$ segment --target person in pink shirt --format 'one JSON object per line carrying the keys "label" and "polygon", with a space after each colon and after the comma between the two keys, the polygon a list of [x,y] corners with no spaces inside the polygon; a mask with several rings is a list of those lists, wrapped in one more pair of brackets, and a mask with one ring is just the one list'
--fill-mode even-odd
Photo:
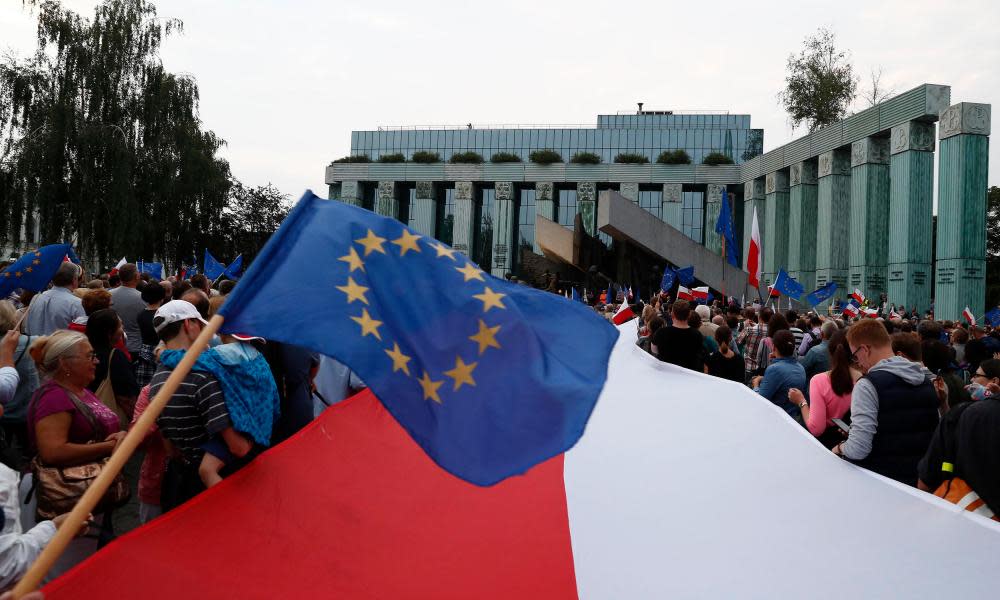
{"label": "person in pink shirt", "polygon": [[800,407],[803,420],[808,430],[829,448],[844,440],[846,435],[833,423],[832,419],[840,419],[850,410],[852,389],[860,374],[850,368],[850,352],[844,331],[837,331],[829,341],[828,349],[830,354],[830,370],[816,375],[811,379],[809,387],[809,402],[806,401],[801,390],[795,389],[789,390],[789,400]]}
{"label": "person in pink shirt", "polygon": [[[162,483],[167,463],[167,455],[165,441],[155,422],[144,439],[143,446],[146,453],[140,469],[138,486],[139,508],[139,517],[140,523],[144,524],[162,514],[161,501],[161,495]],[[151,400],[149,396],[150,388],[148,384],[141,390],[135,405],[134,415],[131,425],[134,426],[136,422],[148,407]]]}

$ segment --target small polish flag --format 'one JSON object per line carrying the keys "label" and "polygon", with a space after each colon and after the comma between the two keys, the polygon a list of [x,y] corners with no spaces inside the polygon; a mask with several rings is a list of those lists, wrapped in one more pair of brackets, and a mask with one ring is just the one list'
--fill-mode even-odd
{"label": "small polish flag", "polygon": [[878,311],[873,308],[864,308],[862,311],[864,317],[873,318],[877,317]]}
{"label": "small polish flag", "polygon": [[621,325],[636,317],[636,314],[631,309],[627,300],[623,300],[621,305],[611,319],[615,325]]}
{"label": "small polish flag", "polygon": [[852,302],[847,304],[843,312],[845,317],[856,317],[859,313],[859,307]]}
{"label": "small polish flag", "polygon": [[894,309],[890,311],[889,316],[890,320],[894,320],[902,318],[901,317]]}
{"label": "small polish flag", "polygon": [[852,294],[851,293],[851,298],[855,299],[859,305],[864,304],[865,300],[865,297],[860,290],[856,288]]}
{"label": "small polish flag", "polygon": [[696,287],[691,290],[692,295],[695,300],[703,301],[707,301],[709,292],[709,288],[706,286],[701,287]]}
{"label": "small polish flag", "polygon": [[682,286],[678,286],[677,299],[680,300],[694,301],[694,296],[692,292],[689,288]]}
{"label": "small polish flag", "polygon": [[968,306],[963,310],[963,317],[968,321],[971,326],[976,326],[976,320],[974,315]]}
{"label": "small polish flag", "polygon": [[768,287],[769,293],[769,297],[780,297],[780,292],[774,288],[775,287],[769,285]]}
{"label": "small polish flag", "polygon": [[121,267],[127,263],[126,257],[122,257],[118,262],[112,269],[110,273],[111,275],[115,275]]}
{"label": "small polish flag", "polygon": [[748,281],[754,288],[759,289],[759,284],[760,264],[762,263],[761,252],[761,243],[756,206],[754,206],[752,216],[751,238],[748,249],[746,265],[746,269],[748,273]]}

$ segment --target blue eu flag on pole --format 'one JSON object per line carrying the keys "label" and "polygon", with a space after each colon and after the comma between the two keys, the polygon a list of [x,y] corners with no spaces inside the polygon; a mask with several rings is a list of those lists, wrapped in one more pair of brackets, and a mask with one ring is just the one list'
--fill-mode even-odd
{"label": "blue eu flag on pole", "polygon": [[45,290],[48,284],[66,257],[72,252],[71,244],[54,244],[39,248],[35,251],[26,253],[13,263],[0,272],[0,298],[5,298],[17,289],[36,291]]}
{"label": "blue eu flag on pole", "polygon": [[163,267],[162,263],[156,262],[145,262],[140,260],[137,266],[141,272],[149,273],[149,274],[157,279],[163,279]]}
{"label": "blue eu flag on pole", "polygon": [[688,287],[694,282],[694,266],[689,266],[687,267],[683,267],[675,270],[678,278],[681,285]]}
{"label": "blue eu flag on pole", "polygon": [[984,316],[985,321],[992,327],[997,327],[1000,323],[1000,308],[994,308],[987,312]]}
{"label": "blue eu flag on pole", "polygon": [[804,292],[803,286],[789,275],[784,269],[779,269],[779,272],[772,287],[775,290],[785,295],[798,300]]}
{"label": "blue eu flag on pole", "polygon": [[242,254],[240,254],[225,270],[223,274],[229,279],[235,280],[239,280],[242,272],[243,260]]}
{"label": "blue eu flag on pole", "polygon": [[812,306],[816,306],[834,295],[837,289],[837,284],[832,281],[817,289],[806,297],[806,301]]}
{"label": "blue eu flag on pole", "polygon": [[571,448],[582,434],[606,378],[610,352],[618,336],[616,329],[583,304],[565,301],[552,294],[500,280],[481,270],[462,254],[436,240],[418,234],[399,222],[341,202],[325,200],[307,192],[269,241],[220,310],[224,332],[242,332],[310,348],[339,360],[357,373],[414,440],[442,468],[463,479],[479,485],[491,485]]}
{"label": "blue eu flag on pole", "polygon": [[666,292],[672,291],[677,278],[676,271],[669,265],[665,267],[660,286],[661,291]]}
{"label": "blue eu flag on pole", "polygon": [[722,189],[722,200],[720,204],[720,213],[716,223],[715,232],[721,236],[725,241],[726,254],[727,262],[733,266],[739,268],[740,266],[735,237],[735,231],[731,208],[726,190]]}
{"label": "blue eu flag on pole", "polygon": [[217,260],[206,248],[204,255],[204,267],[203,272],[208,279],[214,280],[221,276],[225,271],[225,265]]}

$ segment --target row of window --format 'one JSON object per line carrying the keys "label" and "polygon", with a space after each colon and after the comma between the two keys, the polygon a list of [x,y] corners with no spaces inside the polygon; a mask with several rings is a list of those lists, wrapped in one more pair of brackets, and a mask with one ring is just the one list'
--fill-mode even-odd
{"label": "row of window", "polygon": [[750,115],[727,115],[723,114],[707,115],[681,115],[628,114],[624,115],[598,115],[598,128],[723,128],[750,129]]}
{"label": "row of window", "polygon": [[356,131],[352,133],[351,155],[367,154],[373,160],[385,154],[402,153],[408,158],[416,151],[438,152],[445,161],[454,153],[471,150],[480,153],[487,161],[495,152],[508,152],[516,154],[526,161],[533,150],[554,149],[567,161],[577,152],[595,152],[609,163],[617,153],[633,152],[643,154],[653,160],[664,150],[683,149],[694,159],[714,151],[723,152],[739,163],[762,153],[762,130],[731,129],[717,130],[700,129],[656,130],[614,129],[600,130],[568,129],[564,130],[467,130],[445,131]]}

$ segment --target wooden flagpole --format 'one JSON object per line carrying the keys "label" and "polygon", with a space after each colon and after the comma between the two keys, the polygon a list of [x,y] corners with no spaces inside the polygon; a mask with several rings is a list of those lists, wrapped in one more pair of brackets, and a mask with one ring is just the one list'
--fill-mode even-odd
{"label": "wooden flagpole", "polygon": [[212,337],[222,325],[224,318],[216,314],[208,323],[146,409],[113,453],[105,467],[81,498],[25,575],[12,590],[13,599],[17,599],[38,588],[45,576],[83,525],[88,516],[103,496],[112,482],[139,445],[183,380],[191,370],[196,360],[208,345]]}

